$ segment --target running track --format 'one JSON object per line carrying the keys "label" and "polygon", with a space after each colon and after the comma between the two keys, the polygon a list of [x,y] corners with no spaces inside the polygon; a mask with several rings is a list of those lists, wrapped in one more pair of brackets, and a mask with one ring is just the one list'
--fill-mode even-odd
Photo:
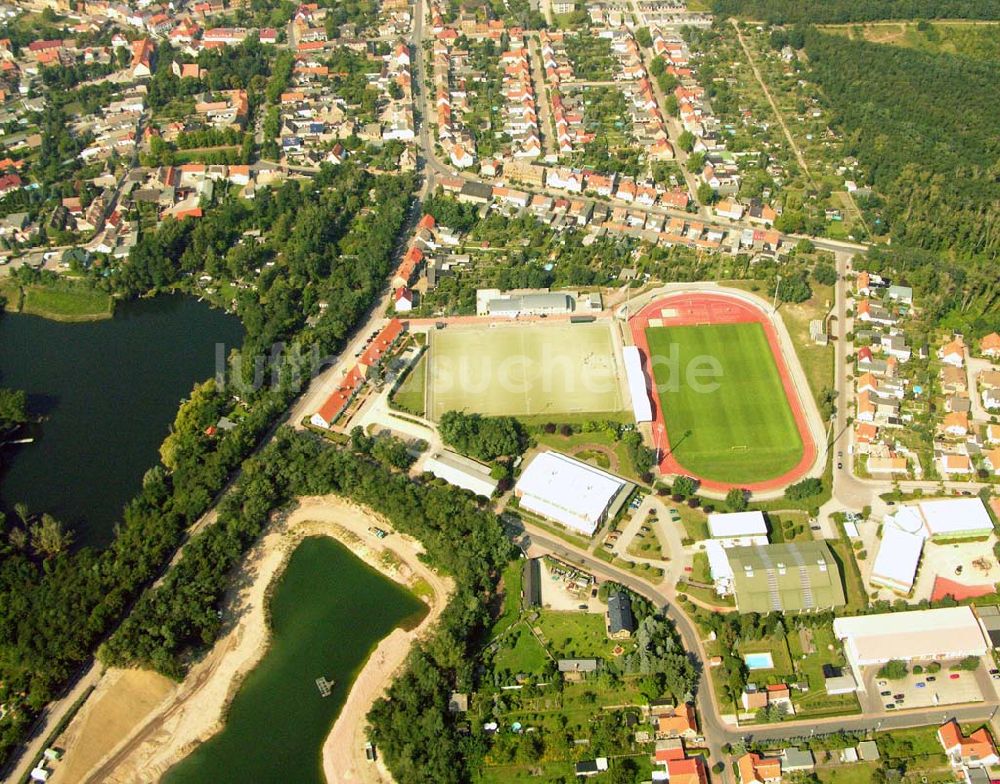
{"label": "running track", "polygon": [[[706,490],[725,491],[737,487],[752,491],[771,491],[781,489],[806,475],[816,459],[817,452],[798,393],[793,384],[774,326],[762,310],[743,299],[719,293],[680,292],[662,297],[651,302],[630,319],[633,342],[639,349],[647,368],[647,385],[654,412],[653,430],[654,442],[661,449],[662,457],[659,466],[661,474],[677,474],[694,476]],[[736,484],[725,483],[701,478],[685,468],[672,454],[659,397],[652,393],[653,381],[651,373],[648,369],[650,353],[646,337],[646,329],[655,318],[664,326],[682,326],[704,324],[760,323],[764,330],[778,369],[784,390],[803,444],[803,454],[798,464],[785,474],[763,482]]]}

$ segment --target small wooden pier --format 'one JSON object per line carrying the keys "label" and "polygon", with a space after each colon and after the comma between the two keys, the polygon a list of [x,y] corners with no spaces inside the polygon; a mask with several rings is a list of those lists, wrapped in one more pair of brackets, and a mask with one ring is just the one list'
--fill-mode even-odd
{"label": "small wooden pier", "polygon": [[316,685],[322,697],[329,697],[335,684],[335,681],[326,679],[324,675],[315,680]]}

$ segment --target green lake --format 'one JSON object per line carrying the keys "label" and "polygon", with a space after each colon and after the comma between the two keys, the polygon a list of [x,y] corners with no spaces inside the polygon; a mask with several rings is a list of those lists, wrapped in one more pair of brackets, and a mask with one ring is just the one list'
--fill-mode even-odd
{"label": "green lake", "polygon": [[[172,769],[164,779],[165,784],[273,783],[323,784],[321,756],[322,745],[349,692],[351,684],[376,645],[396,627],[413,628],[425,616],[426,606],[409,592],[359,560],[342,545],[326,536],[307,537],[295,550],[271,597],[272,643],[259,665],[248,675],[233,700],[224,729]],[[329,697],[322,697],[315,682],[321,676],[336,682]]]}
{"label": "green lake", "polygon": [[0,506],[9,513],[16,502],[25,502],[32,513],[49,512],[74,529],[78,544],[101,546],[110,541],[124,504],[139,491],[144,473],[159,462],[158,449],[175,417],[181,399],[189,394],[194,384],[214,376],[217,344],[223,344],[223,356],[243,342],[243,329],[238,319],[191,297],[178,295],[119,304],[113,319],[83,323],[61,323],[23,314],[0,315],[0,385],[27,390],[31,412],[45,416],[44,422],[28,431],[36,440],[34,444],[5,448],[1,457],[4,464],[0,476]]}

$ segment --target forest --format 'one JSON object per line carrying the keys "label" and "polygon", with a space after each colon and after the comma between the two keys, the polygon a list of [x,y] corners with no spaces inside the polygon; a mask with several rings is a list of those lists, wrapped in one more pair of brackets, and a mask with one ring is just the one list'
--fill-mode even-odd
{"label": "forest", "polygon": [[779,24],[802,22],[811,23],[838,23],[861,22],[891,19],[1000,19],[1000,5],[993,0],[713,0],[712,11],[721,16],[737,16]]}
{"label": "forest", "polygon": [[[956,294],[949,303],[971,320],[997,311],[1000,284],[993,268],[1000,246],[1000,137],[997,133],[997,108],[1000,104],[1000,63],[941,54],[932,54],[827,35],[810,28],[804,40],[812,78],[820,87],[832,116],[831,124],[845,134],[844,154],[859,159],[875,194],[860,204],[870,214],[876,234],[890,235],[894,246],[932,252],[928,259],[945,257],[953,285],[943,288]],[[918,252],[907,259],[910,266],[923,257]]]}
{"label": "forest", "polygon": [[[316,346],[324,354],[333,352],[367,311],[388,274],[392,247],[404,218],[412,184],[408,178],[378,177],[347,166],[325,171],[309,182],[289,182],[274,193],[262,192],[253,203],[225,203],[198,222],[169,220],[142,236],[122,274],[99,279],[115,293],[129,298],[184,287],[205,270],[225,281],[250,272],[264,259],[281,258],[258,285],[242,290],[236,299],[247,331],[242,356],[249,360],[232,365],[230,384],[252,376],[259,356],[270,373],[238,387],[241,402],[236,402],[229,388],[199,387],[181,409],[161,453],[163,463],[147,471],[140,492],[125,508],[113,543],[103,550],[73,549],[49,516],[18,507],[18,519],[4,519],[0,537],[0,698],[8,710],[0,726],[0,756],[6,756],[39,711],[90,656],[99,642],[126,616],[143,587],[158,577],[181,541],[185,529],[205,513],[227,481],[294,398],[309,375],[299,359],[305,351],[271,351],[277,341]],[[236,407],[237,428],[208,437],[205,428]],[[215,571],[225,551],[206,552],[199,569]],[[263,242],[240,242],[249,227],[261,229]],[[200,629],[216,617],[188,620],[186,628]],[[171,657],[159,656],[156,666],[170,673]],[[320,317],[320,301],[328,303]]]}

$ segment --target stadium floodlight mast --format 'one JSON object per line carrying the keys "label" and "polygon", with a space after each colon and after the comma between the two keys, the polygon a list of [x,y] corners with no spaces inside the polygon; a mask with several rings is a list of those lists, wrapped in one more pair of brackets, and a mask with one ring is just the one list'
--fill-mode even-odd
{"label": "stadium floodlight mast", "polygon": [[772,314],[776,313],[780,284],[782,277],[779,273],[776,277],[776,282],[774,295],[772,305]]}

